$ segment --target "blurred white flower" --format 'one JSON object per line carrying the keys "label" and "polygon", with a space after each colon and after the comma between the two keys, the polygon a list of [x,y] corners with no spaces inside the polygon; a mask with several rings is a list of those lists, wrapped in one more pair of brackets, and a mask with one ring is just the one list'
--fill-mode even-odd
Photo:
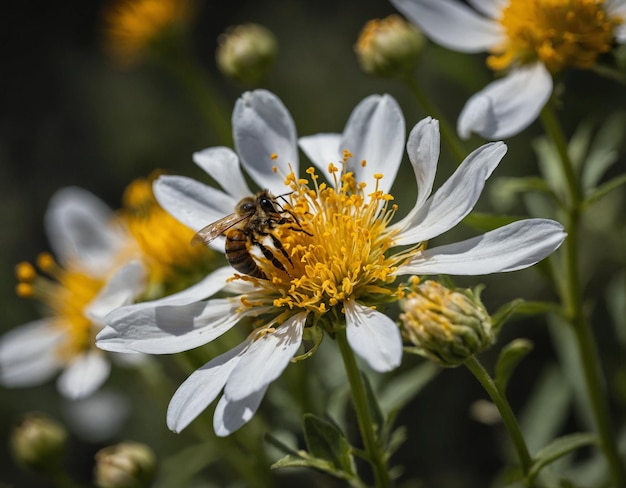
{"label": "blurred white flower", "polygon": [[[418,194],[414,208],[401,220],[391,225],[396,209],[389,192],[401,163],[405,144],[405,123],[397,102],[388,95],[367,97],[353,111],[342,134],[320,134],[299,139],[300,146],[317,167],[306,170],[307,178],[298,178],[299,162],[295,127],[289,112],[275,95],[263,90],[245,93],[236,103],[233,116],[234,137],[237,153],[221,146],[194,154],[194,161],[223,187],[224,192],[183,176],[162,176],[155,182],[155,195],[165,210],[196,231],[232,212],[239,201],[253,193],[246,184],[239,162],[258,185],[284,198],[275,202],[277,212],[291,224],[275,226],[264,254],[252,258],[263,273],[258,277],[230,273],[228,289],[239,294],[229,298],[210,299],[196,286],[167,298],[123,307],[107,316],[107,326],[97,337],[97,346],[109,351],[166,354],[189,350],[216,339],[245,318],[254,318],[254,329],[242,344],[215,358],[191,374],[172,397],[167,416],[168,427],[179,433],[224,390],[214,413],[214,429],[220,437],[232,433],[252,418],[271,382],[278,378],[300,349],[305,327],[316,327],[331,333],[345,326],[349,346],[374,370],[385,373],[401,364],[402,339],[396,322],[380,310],[384,304],[398,300],[397,276],[440,273],[470,275],[517,270],[532,265],[557,249],[565,237],[561,224],[540,218],[520,221],[466,241],[426,250],[424,242],[452,228],[473,209],[486,180],[507,151],[503,143],[490,143],[471,153],[449,180],[431,196],[439,153],[438,122],[427,117],[412,129],[406,148],[416,176]],[[224,286],[225,276],[220,272],[210,276],[216,288]],[[211,246],[224,249],[224,238],[211,241]],[[328,183],[321,183],[318,173],[324,174]]]}
{"label": "blurred white flower", "polygon": [[499,139],[513,136],[527,127],[536,119],[552,93],[553,87],[552,75],[568,67],[587,69],[593,67],[599,55],[610,50],[614,42],[626,43],[626,0],[541,0],[537,1],[517,0],[469,0],[470,7],[458,0],[390,0],[393,5],[435,42],[452,50],[471,53],[488,51],[487,65],[492,69],[504,73],[503,77],[492,82],[468,100],[458,119],[457,130],[461,138],[468,138],[473,131],[488,139]]}
{"label": "blurred white flower", "polygon": [[[43,318],[12,329],[0,337],[0,383],[7,387],[27,387],[41,384],[61,372],[57,382],[59,392],[66,397],[74,399],[85,397],[97,390],[110,374],[110,364],[108,356],[95,347],[94,336],[103,325],[103,316],[118,306],[130,303],[143,289],[145,271],[137,256],[127,252],[130,237],[105,204],[91,193],[75,187],[59,190],[51,199],[45,218],[45,226],[50,243],[58,262],[48,253],[40,254],[37,264],[44,276],[27,263],[21,263],[16,267],[19,283],[17,289],[19,295],[38,299],[46,308]],[[128,256],[127,260],[121,260],[122,255]]]}

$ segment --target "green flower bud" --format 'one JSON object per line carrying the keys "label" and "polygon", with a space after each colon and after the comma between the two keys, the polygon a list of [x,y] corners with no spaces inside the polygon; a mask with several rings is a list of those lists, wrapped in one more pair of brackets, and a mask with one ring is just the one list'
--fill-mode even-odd
{"label": "green flower bud", "polygon": [[67,433],[64,427],[59,423],[41,414],[33,413],[22,418],[12,431],[10,439],[10,449],[17,463],[29,469],[36,471],[45,472],[54,470],[60,463],[66,447]]}
{"label": "green flower bud", "polygon": [[385,77],[401,77],[411,74],[416,68],[425,42],[422,33],[399,16],[394,14],[389,16],[382,20],[378,19],[371,20],[365,24],[360,34],[354,49],[361,67],[366,73]]}
{"label": "green flower bud", "polygon": [[95,472],[95,482],[97,487],[102,488],[146,488],[150,486],[154,478],[156,470],[156,459],[152,450],[145,444],[133,442],[124,442],[119,444],[107,447],[97,452],[95,456],[96,463]]}
{"label": "green flower bud", "polygon": [[403,332],[406,339],[416,346],[416,352],[444,366],[458,366],[475,354],[490,346],[495,339],[491,318],[479,298],[478,294],[468,289],[451,290],[434,281],[427,281],[416,286],[403,305],[403,312],[400,317],[403,324]]}
{"label": "green flower bud", "polygon": [[230,28],[218,37],[218,47],[216,53],[217,65],[224,75],[241,82],[253,84],[265,77],[275,58],[277,50],[277,42],[275,36],[267,29],[259,24],[247,23]]}

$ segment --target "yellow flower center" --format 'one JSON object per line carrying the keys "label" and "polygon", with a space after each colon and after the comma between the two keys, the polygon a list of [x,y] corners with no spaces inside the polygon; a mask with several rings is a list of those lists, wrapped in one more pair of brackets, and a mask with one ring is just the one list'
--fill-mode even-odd
{"label": "yellow flower center", "polygon": [[147,294],[157,294],[161,296],[186,287],[196,282],[210,270],[215,268],[216,253],[205,246],[194,246],[190,244],[194,234],[193,230],[180,223],[164,210],[157,202],[152,191],[152,182],[157,172],[148,179],[137,179],[128,186],[123,197],[122,219],[138,244],[149,272],[149,283],[160,290],[149,290]]}
{"label": "yellow flower center", "polygon": [[[395,279],[393,273],[408,256],[409,251],[387,255],[394,242],[394,234],[386,229],[396,210],[396,205],[389,205],[394,197],[375,188],[368,193],[365,183],[357,182],[353,173],[345,172],[339,176],[339,169],[331,164],[330,169],[335,181],[335,188],[318,182],[318,176],[311,167],[307,172],[311,180],[297,178],[291,173],[286,180],[292,191],[288,196],[289,204],[282,205],[297,223],[279,225],[273,233],[290,258],[286,258],[279,252],[272,253],[283,265],[284,271],[265,258],[257,259],[268,280],[259,280],[245,276],[236,276],[240,279],[256,281],[263,290],[257,294],[252,294],[243,301],[245,306],[256,306],[269,303],[288,314],[303,311],[313,312],[319,317],[349,299],[356,299],[370,305],[393,300],[398,291],[391,285]],[[346,151],[345,162],[351,155]],[[377,181],[383,176],[376,175]]]}
{"label": "yellow flower center", "polygon": [[54,326],[64,329],[66,333],[66,341],[62,343],[57,352],[64,359],[68,361],[77,355],[89,349],[94,346],[94,338],[96,331],[91,321],[85,314],[85,308],[94,299],[101,289],[104,283],[102,279],[90,276],[74,266],[70,265],[66,268],[59,266],[49,253],[43,253],[38,257],[37,264],[40,270],[49,277],[38,274],[34,267],[28,263],[19,263],[16,267],[16,275],[19,281],[17,287],[17,294],[22,297],[36,298],[45,306],[47,315],[53,320]]}
{"label": "yellow flower center", "polygon": [[510,0],[509,4],[502,10],[500,22],[507,36],[506,42],[492,50],[492,55],[487,58],[487,65],[494,70],[503,70],[515,64],[523,64],[540,61],[554,74],[568,66],[581,69],[592,68],[599,55],[611,49],[614,29],[623,22],[623,19],[609,16],[604,7],[604,0]]}
{"label": "yellow flower center", "polygon": [[188,0],[115,0],[105,11],[103,15],[105,26],[105,47],[113,59],[121,65],[129,65],[135,62],[140,58],[143,51],[157,38],[163,34],[166,29],[188,22],[192,12],[192,3]]}

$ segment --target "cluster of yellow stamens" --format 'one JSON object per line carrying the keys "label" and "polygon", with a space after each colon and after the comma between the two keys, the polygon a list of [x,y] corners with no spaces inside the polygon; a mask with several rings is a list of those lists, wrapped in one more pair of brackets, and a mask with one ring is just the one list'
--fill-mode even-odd
{"label": "cluster of yellow stamens", "polygon": [[488,66],[495,70],[503,70],[515,64],[523,64],[540,61],[553,73],[557,72],[569,66],[574,68],[587,69],[593,67],[599,55],[610,50],[614,39],[614,29],[623,22],[623,19],[609,16],[604,7],[604,0],[511,0],[503,10],[499,20],[508,38],[504,44],[495,48],[487,61]]}
{"label": "cluster of yellow stamens", "polygon": [[160,206],[154,196],[151,185],[158,173],[154,173],[149,179],[137,179],[128,185],[123,196],[123,209],[120,214],[126,226],[137,243],[149,273],[149,283],[161,288],[158,294],[162,295],[190,285],[215,267],[216,254],[205,246],[196,246],[190,245],[194,234],[192,230],[175,219]]}
{"label": "cluster of yellow stamens", "polygon": [[[365,183],[356,181],[354,173],[340,170],[331,163],[329,170],[335,181],[334,187],[317,181],[319,177],[312,167],[307,170],[310,179],[298,179],[292,172],[286,180],[292,191],[289,195],[289,204],[286,208],[298,224],[281,224],[274,233],[290,257],[291,262],[282,259],[286,272],[279,270],[269,262],[260,263],[269,279],[267,283],[259,279],[259,284],[273,297],[271,305],[291,311],[308,311],[320,315],[350,299],[356,299],[371,304],[392,300],[397,291],[392,285],[394,278],[393,273],[406,257],[406,253],[386,255],[394,243],[394,236],[387,228],[397,209],[392,196],[378,189],[378,181],[384,176],[375,174],[376,186],[368,193]],[[352,154],[345,151],[343,168]]]}
{"label": "cluster of yellow stamens", "polygon": [[64,268],[58,264],[50,254],[43,253],[38,256],[37,263],[39,270],[47,276],[38,273],[30,263],[25,262],[19,263],[16,267],[16,274],[18,281],[16,289],[18,295],[22,297],[34,298],[40,301],[46,308],[46,314],[52,321],[54,325],[66,331],[66,338],[57,351],[62,358],[68,360],[93,346],[95,332],[92,322],[86,315],[86,308],[99,292],[104,284],[102,279],[91,276],[82,270],[70,265]]}

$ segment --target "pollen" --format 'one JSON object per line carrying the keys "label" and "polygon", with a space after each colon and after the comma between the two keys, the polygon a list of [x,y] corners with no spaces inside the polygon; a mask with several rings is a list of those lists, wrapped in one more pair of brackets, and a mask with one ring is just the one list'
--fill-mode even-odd
{"label": "pollen", "polygon": [[609,16],[604,8],[605,0],[510,0],[507,6],[501,12],[500,23],[506,35],[506,41],[492,50],[487,60],[488,66],[495,70],[504,70],[515,64],[520,65],[541,61],[553,74],[567,67],[582,69],[592,68],[600,54],[607,52],[611,49],[615,28],[623,22],[622,18]]}
{"label": "pollen", "polygon": [[[272,253],[285,268],[280,269],[267,259],[259,259],[259,265],[270,279],[257,281],[262,291],[255,292],[254,297],[271,301],[272,306],[291,313],[303,311],[311,312],[319,318],[335,308],[340,311],[345,300],[357,299],[370,304],[392,300],[399,289],[392,285],[395,279],[394,272],[408,255],[403,253],[393,254],[388,252],[394,244],[394,234],[387,229],[397,207],[388,205],[391,197],[378,189],[378,183],[384,176],[378,174],[372,183],[377,188],[370,194],[364,194],[365,183],[357,181],[354,173],[339,169],[331,163],[334,184],[319,183],[315,169],[309,168],[306,172],[308,179],[286,178],[291,184],[284,210],[289,217],[289,223],[278,226],[273,233],[287,255],[277,251]],[[344,150],[344,157],[349,158],[351,153]]]}

